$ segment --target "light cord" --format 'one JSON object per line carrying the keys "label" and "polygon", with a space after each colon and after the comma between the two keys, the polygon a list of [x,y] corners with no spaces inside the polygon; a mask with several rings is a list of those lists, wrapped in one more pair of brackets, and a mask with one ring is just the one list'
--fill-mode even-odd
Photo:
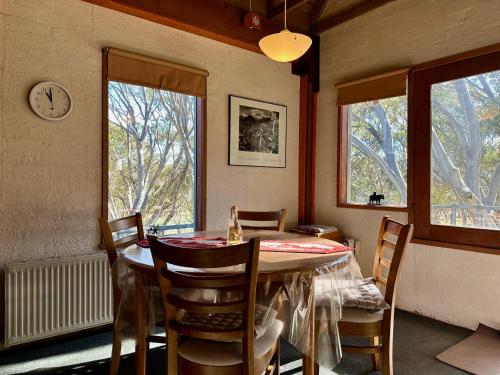
{"label": "light cord", "polygon": [[287,29],[287,0],[285,0],[284,5],[284,28]]}

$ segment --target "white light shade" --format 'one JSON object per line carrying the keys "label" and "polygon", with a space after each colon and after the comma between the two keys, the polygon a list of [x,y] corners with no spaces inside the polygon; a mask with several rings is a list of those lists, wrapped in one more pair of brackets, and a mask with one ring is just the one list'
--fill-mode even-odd
{"label": "white light shade", "polygon": [[307,52],[312,43],[311,38],[303,34],[293,33],[286,29],[285,29],[278,33],[272,34],[262,38],[259,42],[259,46],[264,54],[275,61],[282,62],[289,62],[297,59]]}

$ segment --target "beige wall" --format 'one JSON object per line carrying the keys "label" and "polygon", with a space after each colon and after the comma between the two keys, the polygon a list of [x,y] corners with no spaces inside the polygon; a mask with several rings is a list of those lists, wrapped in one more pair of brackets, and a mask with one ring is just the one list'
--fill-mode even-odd
{"label": "beige wall", "polygon": [[[93,252],[98,241],[97,218],[100,214],[101,166],[101,49],[106,46],[123,48],[205,69],[211,73],[208,79],[208,125],[207,222],[208,229],[223,228],[227,225],[228,207],[234,204],[250,209],[269,209],[288,208],[290,224],[297,221],[298,125],[299,77],[291,75],[289,65],[272,62],[264,56],[82,2],[78,0],[0,0],[1,123],[0,170],[1,205],[0,226],[0,269],[7,261],[41,259],[56,256],[74,255]],[[287,169],[274,169],[227,166],[228,118],[228,94],[233,94],[288,105]],[[27,95],[32,85],[43,80],[55,80],[66,86],[74,97],[74,110],[70,117],[60,122],[47,122],[34,115],[28,106]]]}
{"label": "beige wall", "polygon": [[[375,242],[381,217],[385,214],[407,221],[406,214],[401,214],[363,210],[336,208],[336,170],[337,116],[335,83],[372,73],[419,63],[500,42],[500,2],[496,0],[398,0],[321,35],[321,91],[319,95],[317,177],[317,222],[337,224],[347,232],[360,239],[362,243],[361,265],[366,274],[371,273]],[[399,307],[473,329],[480,322],[500,328],[500,257],[442,248],[410,245],[404,260],[400,284]]]}

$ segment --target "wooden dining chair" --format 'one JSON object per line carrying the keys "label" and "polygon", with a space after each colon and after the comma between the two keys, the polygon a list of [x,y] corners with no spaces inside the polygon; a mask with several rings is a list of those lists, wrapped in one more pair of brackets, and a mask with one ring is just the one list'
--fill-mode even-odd
{"label": "wooden dining chair", "polygon": [[[121,299],[121,291],[119,286],[118,273],[115,265],[117,257],[117,250],[122,249],[134,244],[138,241],[144,239],[144,233],[141,213],[139,212],[131,216],[121,218],[108,222],[106,218],[99,218],[101,228],[104,242],[112,275],[113,299],[113,313],[114,319],[113,338],[110,374],[115,375],[118,373],[121,351],[121,337],[124,321],[118,315],[118,311]],[[148,342],[158,342],[165,343],[165,337],[159,336],[148,336]],[[122,231],[130,230],[136,229],[132,233],[128,233],[123,237],[116,239],[113,238],[113,234]]]}
{"label": "wooden dining chair", "polygon": [[[261,338],[254,339],[254,320],[260,239],[252,239],[246,243],[224,247],[204,249],[190,249],[174,246],[158,241],[156,237],[148,236],[160,287],[165,311],[165,327],[168,339],[167,348],[167,374],[228,375],[253,374],[279,374],[279,338],[283,325],[281,321],[274,319]],[[188,290],[209,289],[223,293],[230,290],[234,298],[229,301],[216,301],[204,302],[187,299]],[[244,264],[244,270],[235,273],[211,274],[207,272],[202,275],[179,270],[179,266],[201,269],[235,266]],[[172,293],[177,288],[181,288],[183,293]]]}
{"label": "wooden dining chair", "polygon": [[286,209],[282,209],[278,211],[238,211],[238,219],[242,221],[261,222],[270,222],[275,221],[277,225],[264,225],[260,226],[255,224],[242,224],[243,229],[254,229],[274,230],[284,232],[285,228],[286,221],[287,211]]}
{"label": "wooden dining chair", "polygon": [[[141,213],[139,212],[131,216],[121,218],[108,222],[106,218],[99,218],[101,229],[110,267],[112,271],[113,297],[113,312],[115,321],[121,296],[121,292],[118,283],[115,266],[114,268],[117,257],[117,250],[121,248],[125,248],[145,238],[144,233]],[[122,231],[136,228],[136,231],[124,237],[115,240],[112,234]]]}
{"label": "wooden dining chair", "polygon": [[[383,375],[393,375],[393,333],[395,302],[395,295],[399,270],[410,228],[409,224],[402,224],[387,217],[383,217],[381,225],[376,249],[373,273],[374,280],[381,291],[385,290],[384,298],[390,308],[373,311],[359,308],[342,308],[342,319],[338,324],[340,336],[347,336],[368,337],[371,345],[365,346],[342,345],[342,351],[361,354],[371,354],[373,370],[382,370]],[[392,259],[390,256],[389,252],[392,252]]]}

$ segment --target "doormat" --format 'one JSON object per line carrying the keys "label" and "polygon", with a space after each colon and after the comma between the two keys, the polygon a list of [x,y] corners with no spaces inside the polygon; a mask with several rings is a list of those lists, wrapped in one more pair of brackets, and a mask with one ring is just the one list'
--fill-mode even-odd
{"label": "doormat", "polygon": [[437,359],[456,368],[463,370],[475,375],[500,375],[500,331],[494,329],[484,325],[480,324],[476,332],[469,337],[436,356]]}

